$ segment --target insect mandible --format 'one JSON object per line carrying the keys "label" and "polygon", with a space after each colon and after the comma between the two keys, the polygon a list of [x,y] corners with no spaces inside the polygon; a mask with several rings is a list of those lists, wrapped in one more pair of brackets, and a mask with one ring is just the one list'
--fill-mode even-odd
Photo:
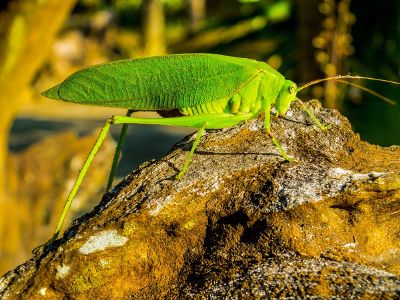
{"label": "insect mandible", "polygon": [[[128,124],[152,124],[191,127],[199,129],[187,158],[180,172],[176,175],[176,179],[182,178],[187,170],[195,150],[205,129],[226,128],[256,117],[264,112],[264,128],[285,160],[292,161],[271,131],[270,120],[271,107],[275,106],[276,116],[284,116],[293,101],[299,100],[296,96],[301,89],[325,80],[347,78],[361,78],[389,82],[385,80],[356,76],[333,77],[314,81],[300,88],[293,82],[284,78],[281,74],[266,63],[249,59],[212,54],[180,54],[166,56],[124,60],[89,67],[76,72],[59,84],[42,93],[44,97],[75,103],[128,109],[127,116],[114,116],[107,120],[85,162],[67,199],[52,240],[58,237],[68,210],[91,163],[112,124],[123,124],[116,150],[107,186],[108,191],[111,187]],[[163,115],[179,114],[179,116],[163,118],[141,118],[131,117],[132,111],[156,111]],[[320,123],[311,111],[302,106],[322,131],[330,127]]]}

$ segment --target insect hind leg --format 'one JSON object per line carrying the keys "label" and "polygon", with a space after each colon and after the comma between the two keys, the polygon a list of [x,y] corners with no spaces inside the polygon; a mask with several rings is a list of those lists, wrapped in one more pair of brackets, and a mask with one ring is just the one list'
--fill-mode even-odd
{"label": "insect hind leg", "polygon": [[112,123],[112,119],[106,120],[106,122],[100,132],[97,139],[90,152],[83,166],[80,171],[76,180],[70,192],[66,201],[61,215],[58,221],[57,225],[56,230],[53,236],[46,244],[56,240],[61,230],[67,213],[71,205],[74,198],[77,193],[90,165],[104,140],[109,129]]}
{"label": "insect hind leg", "polygon": [[[114,157],[113,158],[112,165],[109,176],[107,184],[106,191],[109,191],[112,185],[118,165],[120,157],[123,144],[124,144],[129,124],[123,124],[121,130],[120,134],[115,151]],[[133,112],[134,111],[129,109],[127,112],[126,117],[130,117]]]}

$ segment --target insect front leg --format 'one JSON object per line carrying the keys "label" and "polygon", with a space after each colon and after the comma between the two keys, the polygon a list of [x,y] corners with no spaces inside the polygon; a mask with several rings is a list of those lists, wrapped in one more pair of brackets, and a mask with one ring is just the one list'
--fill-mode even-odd
{"label": "insect front leg", "polygon": [[300,103],[301,107],[310,117],[319,128],[323,131],[330,129],[333,126],[330,124],[326,125],[322,125],[321,123],[314,114],[311,110],[309,110],[301,100],[297,98],[296,100]]}
{"label": "insect front leg", "polygon": [[197,133],[197,135],[195,141],[194,141],[190,152],[181,170],[175,177],[175,179],[180,180],[186,172],[187,170],[194,153],[195,150],[200,140],[200,139],[204,132],[206,127],[207,123],[204,123]]}

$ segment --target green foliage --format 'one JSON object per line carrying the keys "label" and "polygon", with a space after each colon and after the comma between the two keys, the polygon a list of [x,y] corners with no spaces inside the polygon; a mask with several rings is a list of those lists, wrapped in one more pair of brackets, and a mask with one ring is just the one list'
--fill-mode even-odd
{"label": "green foliage", "polygon": [[265,14],[268,19],[272,21],[281,21],[285,20],[289,18],[291,14],[291,1],[289,1],[281,0],[270,5],[266,5],[265,8]]}

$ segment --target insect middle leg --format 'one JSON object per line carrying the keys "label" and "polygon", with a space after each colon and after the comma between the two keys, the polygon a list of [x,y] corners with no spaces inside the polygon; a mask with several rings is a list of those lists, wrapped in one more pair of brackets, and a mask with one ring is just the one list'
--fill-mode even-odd
{"label": "insect middle leg", "polygon": [[[109,176],[107,184],[106,191],[110,190],[111,187],[114,179],[120,156],[123,144],[124,144],[129,124],[123,124],[121,130],[120,134],[115,151],[114,157],[113,158],[112,165]],[[134,111],[129,109],[127,112],[126,117],[130,117],[133,112]]]}
{"label": "insect middle leg", "polygon": [[195,150],[200,140],[200,139],[204,132],[207,124],[208,123],[204,123],[197,133],[197,135],[195,141],[194,141],[190,152],[181,170],[175,177],[175,179],[180,180],[186,172],[193,156]]}

